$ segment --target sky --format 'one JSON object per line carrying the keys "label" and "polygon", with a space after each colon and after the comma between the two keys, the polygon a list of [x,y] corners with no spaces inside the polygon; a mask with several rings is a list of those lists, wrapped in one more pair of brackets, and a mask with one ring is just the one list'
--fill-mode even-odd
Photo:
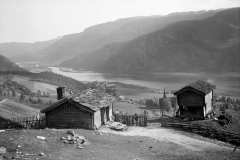
{"label": "sky", "polygon": [[175,12],[182,12],[204,10],[209,10],[223,8],[240,7],[240,0],[0,0],[0,43],[9,42],[31,42],[50,40],[64,35],[82,32],[86,28],[98,24],[123,18],[140,16],[163,15]]}

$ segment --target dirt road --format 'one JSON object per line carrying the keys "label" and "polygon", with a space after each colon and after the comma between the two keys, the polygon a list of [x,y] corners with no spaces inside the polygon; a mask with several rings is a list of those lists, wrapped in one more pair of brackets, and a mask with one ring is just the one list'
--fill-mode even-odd
{"label": "dirt road", "polygon": [[176,130],[161,128],[155,128],[151,129],[140,127],[129,127],[128,131],[125,132],[117,131],[110,130],[109,128],[103,128],[100,130],[101,132],[110,133],[126,136],[144,136],[148,137],[153,138],[160,141],[171,142],[183,147],[184,147],[190,150],[197,151],[202,151],[210,149],[219,150],[233,150],[233,148],[218,145],[211,142],[206,141],[198,139],[192,138],[188,136],[181,134],[180,133],[175,131]]}

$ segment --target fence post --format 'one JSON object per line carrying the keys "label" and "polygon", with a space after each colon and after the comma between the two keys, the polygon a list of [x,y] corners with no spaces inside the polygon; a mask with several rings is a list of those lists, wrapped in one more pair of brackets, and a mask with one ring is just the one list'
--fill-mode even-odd
{"label": "fence post", "polygon": [[145,123],[145,127],[147,127],[147,116],[144,117],[145,121],[144,120]]}

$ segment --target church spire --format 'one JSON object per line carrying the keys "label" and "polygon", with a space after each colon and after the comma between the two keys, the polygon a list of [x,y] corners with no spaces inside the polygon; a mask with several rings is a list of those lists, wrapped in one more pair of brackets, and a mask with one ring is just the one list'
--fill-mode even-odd
{"label": "church spire", "polygon": [[165,91],[165,86],[164,88],[164,93],[163,98],[167,99],[165,98],[167,98]]}

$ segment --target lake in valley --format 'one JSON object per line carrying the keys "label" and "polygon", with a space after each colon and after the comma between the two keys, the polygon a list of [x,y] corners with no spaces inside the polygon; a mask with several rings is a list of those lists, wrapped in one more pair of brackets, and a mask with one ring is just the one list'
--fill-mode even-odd
{"label": "lake in valley", "polygon": [[[50,67],[52,72],[73,78],[79,81],[98,81],[119,82],[129,84],[137,85],[149,88],[150,89],[136,88],[124,88],[119,90],[130,98],[136,99],[145,98],[162,97],[162,94],[157,93],[152,90],[159,90],[162,92],[164,88],[169,92],[173,90],[177,90],[192,82],[199,80],[203,80],[216,85],[215,93],[222,95],[234,97],[240,97],[240,74],[233,74],[229,75],[225,74],[205,74],[173,73],[139,72],[123,73],[107,73],[85,72],[64,72],[59,70],[59,67]],[[170,93],[169,96],[173,96]]]}

